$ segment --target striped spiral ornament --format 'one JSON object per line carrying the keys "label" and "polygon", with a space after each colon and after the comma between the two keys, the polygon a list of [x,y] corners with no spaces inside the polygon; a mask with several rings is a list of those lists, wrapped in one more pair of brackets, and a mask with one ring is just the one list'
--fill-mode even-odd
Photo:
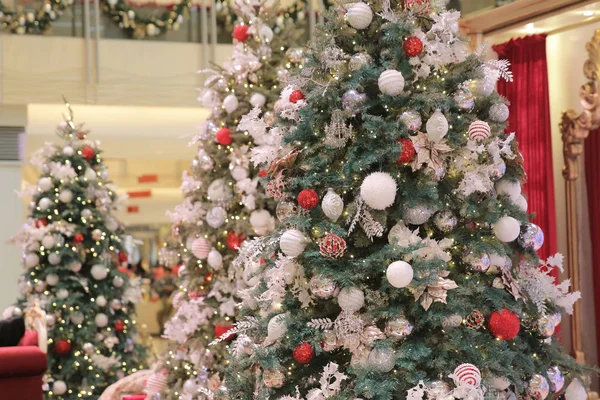
{"label": "striped spiral ornament", "polygon": [[202,260],[207,258],[210,251],[212,247],[210,243],[207,239],[203,238],[199,238],[192,241],[191,251],[197,258]]}
{"label": "striped spiral ornament", "polygon": [[452,377],[456,386],[465,385],[469,385],[477,387],[481,384],[481,374],[479,370],[474,364],[465,363],[458,366],[454,371]]}
{"label": "striped spiral ornament", "polygon": [[491,136],[491,129],[487,122],[481,121],[475,121],[470,125],[468,130],[469,138],[474,141],[481,142],[487,139]]}

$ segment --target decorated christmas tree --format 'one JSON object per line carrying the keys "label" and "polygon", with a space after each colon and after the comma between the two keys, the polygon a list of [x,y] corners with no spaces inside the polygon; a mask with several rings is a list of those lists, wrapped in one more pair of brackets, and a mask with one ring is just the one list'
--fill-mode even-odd
{"label": "decorated christmas tree", "polygon": [[70,108],[66,121],[57,128],[57,134],[64,142],[60,144],[47,143],[32,156],[31,162],[40,172],[39,182],[26,189],[24,195],[31,198],[28,219],[13,241],[23,249],[24,272],[18,282],[22,296],[17,305],[6,310],[5,315],[18,313],[37,302],[45,312],[48,330],[48,368],[45,381],[46,398],[61,400],[97,398],[106,387],[124,375],[145,367],[146,349],[135,341],[137,333],[134,306],[140,296],[139,281],[129,279],[121,265],[126,266],[127,257],[121,244],[122,226],[112,214],[121,201],[109,179],[99,146],[99,142],[88,138],[88,132],[83,130],[81,125],[74,125]]}
{"label": "decorated christmas tree", "polygon": [[556,285],[550,274],[553,267],[561,268],[562,255],[540,260],[535,252],[543,245],[543,233],[530,219],[520,185],[526,180],[514,133],[505,133],[509,107],[494,89],[497,79],[512,79],[506,61],[484,61],[479,54],[470,54],[467,44],[459,35],[458,14],[421,1],[376,0],[333,5],[325,24],[317,33],[300,73],[290,78],[277,104],[278,120],[274,125],[255,115],[247,116],[255,139],[269,144],[256,149],[254,155],[263,165],[267,190],[278,201],[277,214],[284,222],[279,230],[245,244],[234,264],[243,275],[251,275],[250,287],[239,292],[244,304],[230,333],[235,335],[226,377],[219,395],[230,399],[414,399],[553,398],[566,391],[566,399],[585,399],[583,369],[561,351],[553,334],[562,313],[570,313],[579,293],[568,293],[569,281]]}
{"label": "decorated christmas tree", "polygon": [[291,20],[280,16],[283,12],[275,2],[241,0],[236,2],[236,13],[239,20],[233,31],[234,42],[233,53],[223,67],[210,71],[200,95],[201,102],[213,112],[190,145],[197,146],[198,152],[191,165],[190,172],[185,172],[182,179],[183,203],[169,214],[172,224],[172,236],[161,254],[164,263],[168,265],[179,264],[179,291],[172,297],[176,315],[165,325],[164,336],[178,343],[166,355],[157,368],[157,375],[150,380],[147,389],[148,394],[161,393],[165,399],[195,399],[199,396],[210,395],[219,387],[228,341],[209,348],[207,344],[231,329],[237,309],[236,291],[256,282],[248,275],[237,278],[229,268],[241,245],[248,237],[270,233],[276,227],[273,215],[274,203],[269,204],[258,179],[259,172],[250,166],[250,150],[253,145],[252,139],[241,122],[241,117],[252,110],[265,116],[266,123],[275,122],[273,108],[281,89],[281,81],[286,79],[290,70],[299,66],[302,60],[302,51],[296,48],[289,48],[288,44],[297,42],[300,33]]}

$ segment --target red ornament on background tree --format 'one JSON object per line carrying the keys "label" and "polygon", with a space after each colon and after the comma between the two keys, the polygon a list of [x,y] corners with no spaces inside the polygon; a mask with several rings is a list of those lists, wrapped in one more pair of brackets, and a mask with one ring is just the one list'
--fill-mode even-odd
{"label": "red ornament on background tree", "polygon": [[216,139],[219,144],[224,145],[228,145],[232,143],[233,142],[232,133],[228,128],[224,127],[220,129],[219,129],[216,134]]}
{"label": "red ornament on background tree", "polygon": [[511,340],[517,336],[520,330],[520,318],[513,312],[506,309],[502,309],[492,313],[489,319],[489,329],[493,336],[502,340]]}
{"label": "red ornament on background tree", "polygon": [[304,189],[298,194],[297,199],[299,205],[303,208],[309,210],[315,208],[318,204],[319,197],[316,191],[312,189]]}
{"label": "red ornament on background tree", "polygon": [[128,256],[125,251],[124,252],[123,250],[118,253],[118,259],[119,263],[124,263],[128,262]]}
{"label": "red ornament on background tree", "polygon": [[267,176],[268,175],[266,170],[264,169],[260,169],[258,173],[258,176],[262,178]]}
{"label": "red ornament on background tree", "polygon": [[248,28],[249,29],[247,25],[237,25],[233,30],[233,37],[237,40],[241,42],[243,42],[247,40],[250,36],[248,32]]}
{"label": "red ornament on background tree", "polygon": [[[225,334],[229,331],[234,328],[233,325],[225,325],[217,324],[214,328],[215,337],[218,338]],[[224,340],[228,341],[233,339],[234,335],[235,334],[229,334]]]}
{"label": "red ornament on background tree", "polygon": [[406,164],[412,161],[416,154],[416,151],[413,143],[410,139],[406,138],[398,139],[397,143],[401,145],[402,149],[398,161],[396,161],[400,164]]}
{"label": "red ornament on background tree", "polygon": [[71,350],[71,346],[70,342],[65,339],[61,339],[55,344],[54,348],[55,352],[60,355],[66,355]]}
{"label": "red ornament on background tree", "polygon": [[207,284],[211,282],[212,282],[212,278],[213,274],[212,272],[208,272],[204,277],[204,283]]}
{"label": "red ornament on background tree", "polygon": [[303,94],[300,90],[293,90],[289,97],[289,101],[292,103],[296,104],[298,101],[306,99],[305,98]]}
{"label": "red ornament on background tree", "polygon": [[293,356],[296,361],[300,363],[305,364],[309,363],[314,357],[314,350],[311,344],[305,342],[298,345],[293,351]]}
{"label": "red ornament on background tree", "polygon": [[81,149],[81,153],[84,158],[89,161],[90,161],[93,159],[95,155],[95,150],[90,147],[85,147]]}
{"label": "red ornament on background tree", "polygon": [[236,234],[236,232],[232,231],[228,233],[226,241],[228,247],[232,250],[239,250],[246,237],[242,234]]}
{"label": "red ornament on background tree", "polygon": [[403,42],[403,47],[405,54],[409,57],[415,57],[421,54],[423,50],[424,46],[422,41],[418,37],[412,36],[408,38]]}
{"label": "red ornament on background tree", "polygon": [[80,233],[76,233],[73,238],[76,243],[80,243],[83,242],[84,238],[84,235]]}
{"label": "red ornament on background tree", "polygon": [[114,323],[114,325],[115,331],[120,332],[122,332],[124,330],[125,326],[124,322],[121,320],[119,320]]}
{"label": "red ornament on background tree", "polygon": [[35,222],[36,229],[37,228],[41,228],[47,226],[49,222],[48,221],[47,219],[37,219]]}
{"label": "red ornament on background tree", "polygon": [[86,133],[82,131],[81,131],[77,133],[76,136],[78,139],[82,140],[86,138]]}
{"label": "red ornament on background tree", "polygon": [[321,255],[328,258],[339,258],[343,256],[347,248],[347,245],[344,239],[337,235],[332,233],[329,233],[323,238],[319,241],[319,247]]}

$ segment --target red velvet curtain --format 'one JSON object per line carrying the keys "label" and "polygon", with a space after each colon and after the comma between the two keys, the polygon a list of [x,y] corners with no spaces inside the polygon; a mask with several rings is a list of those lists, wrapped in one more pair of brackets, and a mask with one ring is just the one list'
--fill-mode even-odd
{"label": "red velvet curtain", "polygon": [[493,46],[500,59],[509,59],[514,78],[513,82],[498,81],[498,92],[510,101],[510,114],[507,132],[515,132],[520,151],[523,155],[527,181],[523,188],[529,204],[528,211],[537,213],[532,222],[540,226],[545,235],[545,243],[539,252],[540,258],[544,259],[557,252],[556,216],[554,190],[548,79],[546,51],[546,35],[535,35],[514,39],[502,44]]}
{"label": "red velvet curtain", "polygon": [[[595,244],[600,243],[600,209],[597,204],[600,197],[600,159],[598,155],[600,151],[600,129],[591,132],[586,140],[584,149],[585,153],[585,174],[587,190],[589,219],[591,243]],[[600,283],[600,249],[596,244],[592,248],[593,276],[594,287],[597,288]],[[600,358],[600,290],[594,290],[597,338],[598,346],[598,354]]]}

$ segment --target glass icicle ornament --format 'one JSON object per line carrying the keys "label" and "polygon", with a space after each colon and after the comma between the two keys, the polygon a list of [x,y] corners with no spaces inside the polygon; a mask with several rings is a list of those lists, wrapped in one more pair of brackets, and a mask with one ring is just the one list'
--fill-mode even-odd
{"label": "glass icicle ornament", "polygon": [[326,194],[323,198],[321,206],[324,213],[328,218],[334,222],[338,220],[338,218],[343,214],[344,204],[342,198],[331,188],[329,188]]}
{"label": "glass icicle ornament", "polygon": [[438,142],[447,135],[449,129],[449,125],[447,119],[442,113],[440,109],[436,109],[435,111],[427,121],[426,126],[427,133],[430,139],[434,142]]}

